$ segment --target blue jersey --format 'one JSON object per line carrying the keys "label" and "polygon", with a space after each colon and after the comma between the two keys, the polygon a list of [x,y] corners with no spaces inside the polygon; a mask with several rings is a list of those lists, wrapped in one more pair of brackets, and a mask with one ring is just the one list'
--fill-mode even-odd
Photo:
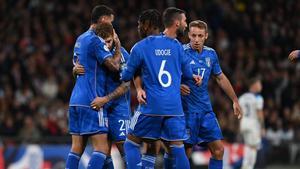
{"label": "blue jersey", "polygon": [[131,51],[130,59],[127,64],[127,68],[122,73],[122,80],[127,81],[131,80],[138,69],[140,69],[143,83],[147,98],[147,104],[140,105],[139,110],[141,113],[149,115],[170,116],[180,116],[184,115],[182,108],[180,94],[180,90],[181,76],[182,74],[189,79],[192,79],[193,74],[187,58],[185,55],[182,45],[178,40],[170,38],[164,35],[158,35],[156,36],[150,36],[135,44]]}
{"label": "blue jersey", "polygon": [[[107,72],[106,91],[106,95],[114,91],[117,87],[121,85],[122,81],[120,79],[120,73],[118,72],[112,72],[108,70],[105,72]],[[118,98],[108,103],[108,105],[114,104],[112,105],[118,104],[119,109],[121,105],[124,109],[128,109],[128,108],[130,104],[130,93],[129,91],[125,93],[125,94]],[[121,48],[121,70],[126,67],[127,62],[129,58],[129,55],[127,51],[123,48]],[[114,50],[111,52],[114,53]]]}
{"label": "blue jersey", "polygon": [[182,96],[182,100],[183,108],[185,113],[194,112],[208,112],[212,111],[212,108],[208,91],[208,82],[212,74],[217,76],[221,74],[222,72],[219,64],[218,57],[214,49],[204,46],[200,54],[195,50],[191,48],[190,43],[183,46],[186,53],[190,60],[190,64],[192,67],[193,73],[202,76],[202,83],[200,86],[196,86],[193,81],[185,78],[183,78],[182,83],[188,85],[191,91],[189,95],[185,96]]}
{"label": "blue jersey", "polygon": [[79,63],[84,66],[85,70],[85,74],[77,76],[76,82],[71,95],[70,102],[70,106],[79,106],[90,107],[90,103],[94,100],[94,98],[98,96],[100,97],[105,95],[105,86],[106,78],[104,70],[104,66],[102,64],[106,58],[111,56],[111,53],[107,47],[106,47],[103,39],[97,36],[93,30],[88,30],[77,38],[75,45],[74,50],[73,62],[79,59]]}

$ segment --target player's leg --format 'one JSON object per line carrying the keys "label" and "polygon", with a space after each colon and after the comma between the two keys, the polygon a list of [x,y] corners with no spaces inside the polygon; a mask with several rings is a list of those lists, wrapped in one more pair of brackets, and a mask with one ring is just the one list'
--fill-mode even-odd
{"label": "player's leg", "polygon": [[256,161],[257,151],[255,147],[250,147],[252,146],[245,145],[244,152],[244,156],[242,165],[242,169],[253,169]]}
{"label": "player's leg", "polygon": [[78,166],[80,158],[85,149],[88,138],[89,137],[77,135],[72,135],[72,143],[71,150],[68,155],[66,163],[66,168],[69,169],[78,169]]}
{"label": "player's leg", "polygon": [[131,119],[129,131],[129,134],[128,134],[124,144],[124,148],[126,161],[126,167],[130,169],[141,169],[141,158],[140,147],[142,142],[140,138],[134,135],[134,131],[137,130],[138,125],[138,121],[141,115],[142,114],[138,111],[136,111],[134,115]]}
{"label": "player's leg", "polygon": [[154,142],[151,140],[152,141],[148,141],[144,140],[144,144],[146,145],[146,148],[145,152],[142,156],[142,168],[153,169],[154,169],[155,165],[156,157],[158,154],[160,150],[160,144],[161,144],[160,140],[158,140]]}
{"label": "player's leg", "polygon": [[109,148],[108,152],[109,152],[106,157],[104,164],[103,169],[114,169],[113,163],[111,155],[112,142],[110,138],[108,138],[108,142]]}
{"label": "player's leg", "polygon": [[68,155],[66,162],[66,168],[69,169],[77,169],[79,164],[80,158],[83,152],[87,142],[87,137],[85,136],[80,136],[80,110],[76,107],[70,107],[69,110],[69,131],[71,135],[72,133],[72,144],[70,152]]}
{"label": "player's leg", "polygon": [[252,125],[250,129],[249,127],[249,130],[243,130],[243,136],[245,145],[243,162],[242,165],[242,169],[253,169],[255,165],[257,156],[257,150],[259,146],[261,141],[259,129],[255,130],[253,130],[255,126],[256,125]]}
{"label": "player's leg", "polygon": [[204,142],[208,143],[207,145],[212,155],[209,162],[209,169],[222,169],[223,165],[223,161],[224,147],[222,141],[223,137],[216,117],[214,112],[209,112],[202,115],[200,114],[198,115],[202,116],[200,123],[201,124],[200,128],[199,137],[199,142]]}
{"label": "player's leg", "polygon": [[[138,169],[142,168],[142,163],[141,159],[142,157],[140,152],[140,148],[142,141],[148,141],[153,142],[159,138],[160,137],[161,129],[162,117],[156,116],[148,116],[144,115],[137,111],[133,117],[132,116],[131,123],[129,129],[129,133],[125,142],[124,147],[126,157],[127,167],[127,168],[134,169]],[[155,160],[149,158],[148,160],[152,162],[155,162]]]}
{"label": "player's leg", "polygon": [[175,116],[173,117],[166,117],[164,118],[162,136],[161,138],[169,143],[169,156],[171,153],[171,155],[174,160],[175,168],[178,169],[189,169],[190,167],[189,161],[186,155],[184,146],[183,141],[187,139],[188,137],[186,131],[185,119],[184,116]]}
{"label": "player's leg", "polygon": [[[114,111],[110,112],[109,117],[109,136],[112,141],[116,146],[120,153],[123,160],[123,164],[125,165],[125,161],[124,144],[128,131],[130,121],[128,116],[122,116],[122,114],[126,114],[127,113],[122,113],[122,110]],[[128,110],[123,110],[126,112],[128,112]]]}
{"label": "player's leg", "polygon": [[188,158],[190,158],[192,153],[193,147],[193,146],[194,145],[190,144],[185,143],[185,151]]}
{"label": "player's leg", "polygon": [[109,149],[107,133],[108,131],[107,121],[107,117],[103,109],[97,111],[93,109],[84,107],[80,107],[80,113],[81,111],[80,117],[81,121],[80,126],[81,129],[80,134],[89,136],[89,138],[91,138],[92,145],[94,150],[88,165],[88,169],[101,168],[104,164],[106,157],[109,153]]}
{"label": "player's leg", "polygon": [[211,153],[212,157],[210,158],[209,165],[209,169],[222,169],[223,164],[223,160],[224,148],[223,144],[221,140],[218,140],[208,143],[208,147]]}
{"label": "player's leg", "polygon": [[88,165],[88,169],[95,169],[102,168],[105,162],[106,158],[110,153],[109,152],[109,147],[108,138],[106,132],[105,134],[101,133],[103,134],[95,134],[90,137],[91,139],[92,144],[93,148],[93,152],[90,160]]}
{"label": "player's leg", "polygon": [[124,144],[125,156],[126,160],[126,164],[127,168],[132,169],[141,169],[142,166],[141,157],[140,149],[142,141],[141,138],[139,138],[133,135],[129,134],[128,133],[127,138]]}

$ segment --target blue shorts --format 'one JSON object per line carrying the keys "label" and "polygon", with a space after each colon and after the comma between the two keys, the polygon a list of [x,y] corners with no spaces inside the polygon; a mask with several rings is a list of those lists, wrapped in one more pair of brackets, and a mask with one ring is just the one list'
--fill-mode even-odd
{"label": "blue shorts", "polygon": [[107,133],[108,131],[108,125],[107,116],[103,110],[97,111],[93,109],[87,107],[71,106],[69,108],[69,133],[73,135],[89,135],[103,133]]}
{"label": "blue shorts", "polygon": [[188,140],[185,141],[185,143],[194,145],[202,143],[209,143],[218,140],[222,140],[223,138],[221,130],[218,122],[214,112],[209,112],[207,113],[187,113],[185,114],[186,122],[186,126],[188,135],[190,136]]}
{"label": "blue shorts", "polygon": [[128,130],[130,122],[130,112],[129,108],[127,109],[115,107],[110,107],[106,109],[108,117],[108,122],[109,136],[110,140],[114,142],[125,141],[128,133]]}
{"label": "blue shorts", "polygon": [[188,138],[185,126],[185,121],[184,116],[152,116],[141,114],[141,113],[137,111],[133,117],[132,117],[129,129],[129,133],[135,136],[142,138],[154,139],[155,140],[160,139],[168,141],[174,141],[185,140]]}

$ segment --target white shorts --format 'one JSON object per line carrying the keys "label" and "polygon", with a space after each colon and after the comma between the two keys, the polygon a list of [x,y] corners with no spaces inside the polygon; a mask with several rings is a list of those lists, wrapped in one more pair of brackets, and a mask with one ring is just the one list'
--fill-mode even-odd
{"label": "white shorts", "polygon": [[241,128],[240,126],[241,133],[243,137],[244,141],[245,144],[250,146],[254,146],[258,148],[260,148],[259,147],[261,143],[261,128],[258,122],[253,120],[242,119],[241,124]]}

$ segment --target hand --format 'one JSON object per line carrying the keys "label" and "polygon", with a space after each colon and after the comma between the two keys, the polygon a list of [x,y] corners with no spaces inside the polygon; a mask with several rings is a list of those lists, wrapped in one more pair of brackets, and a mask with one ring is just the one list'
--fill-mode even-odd
{"label": "hand", "polygon": [[243,114],[240,106],[238,102],[239,101],[235,101],[233,104],[234,115],[237,116],[238,119],[241,119]]}
{"label": "hand", "polygon": [[91,104],[90,104],[93,109],[100,110],[101,106],[102,108],[104,104],[105,105],[108,101],[109,103],[109,99],[105,96],[103,97],[97,97],[93,100]]}
{"label": "hand", "polygon": [[139,89],[138,91],[137,89],[137,99],[140,105],[141,104],[147,104],[146,101],[146,94],[144,90],[143,89]]}
{"label": "hand", "polygon": [[190,89],[187,85],[183,84],[182,83],[180,87],[181,95],[184,95],[185,96],[190,94]]}
{"label": "hand", "polygon": [[73,74],[76,75],[81,75],[85,74],[85,71],[84,66],[80,65],[79,60],[77,59],[73,68]]}
{"label": "hand", "polygon": [[288,59],[291,61],[292,61],[296,60],[299,56],[299,54],[300,50],[296,50],[292,51],[289,55]]}
{"label": "hand", "polygon": [[120,48],[121,46],[121,44],[117,34],[116,33],[114,29],[114,35],[113,39],[114,41],[114,45],[117,47],[115,48]]}
{"label": "hand", "polygon": [[200,86],[202,82],[202,77],[198,75],[193,75],[193,78],[197,86]]}

